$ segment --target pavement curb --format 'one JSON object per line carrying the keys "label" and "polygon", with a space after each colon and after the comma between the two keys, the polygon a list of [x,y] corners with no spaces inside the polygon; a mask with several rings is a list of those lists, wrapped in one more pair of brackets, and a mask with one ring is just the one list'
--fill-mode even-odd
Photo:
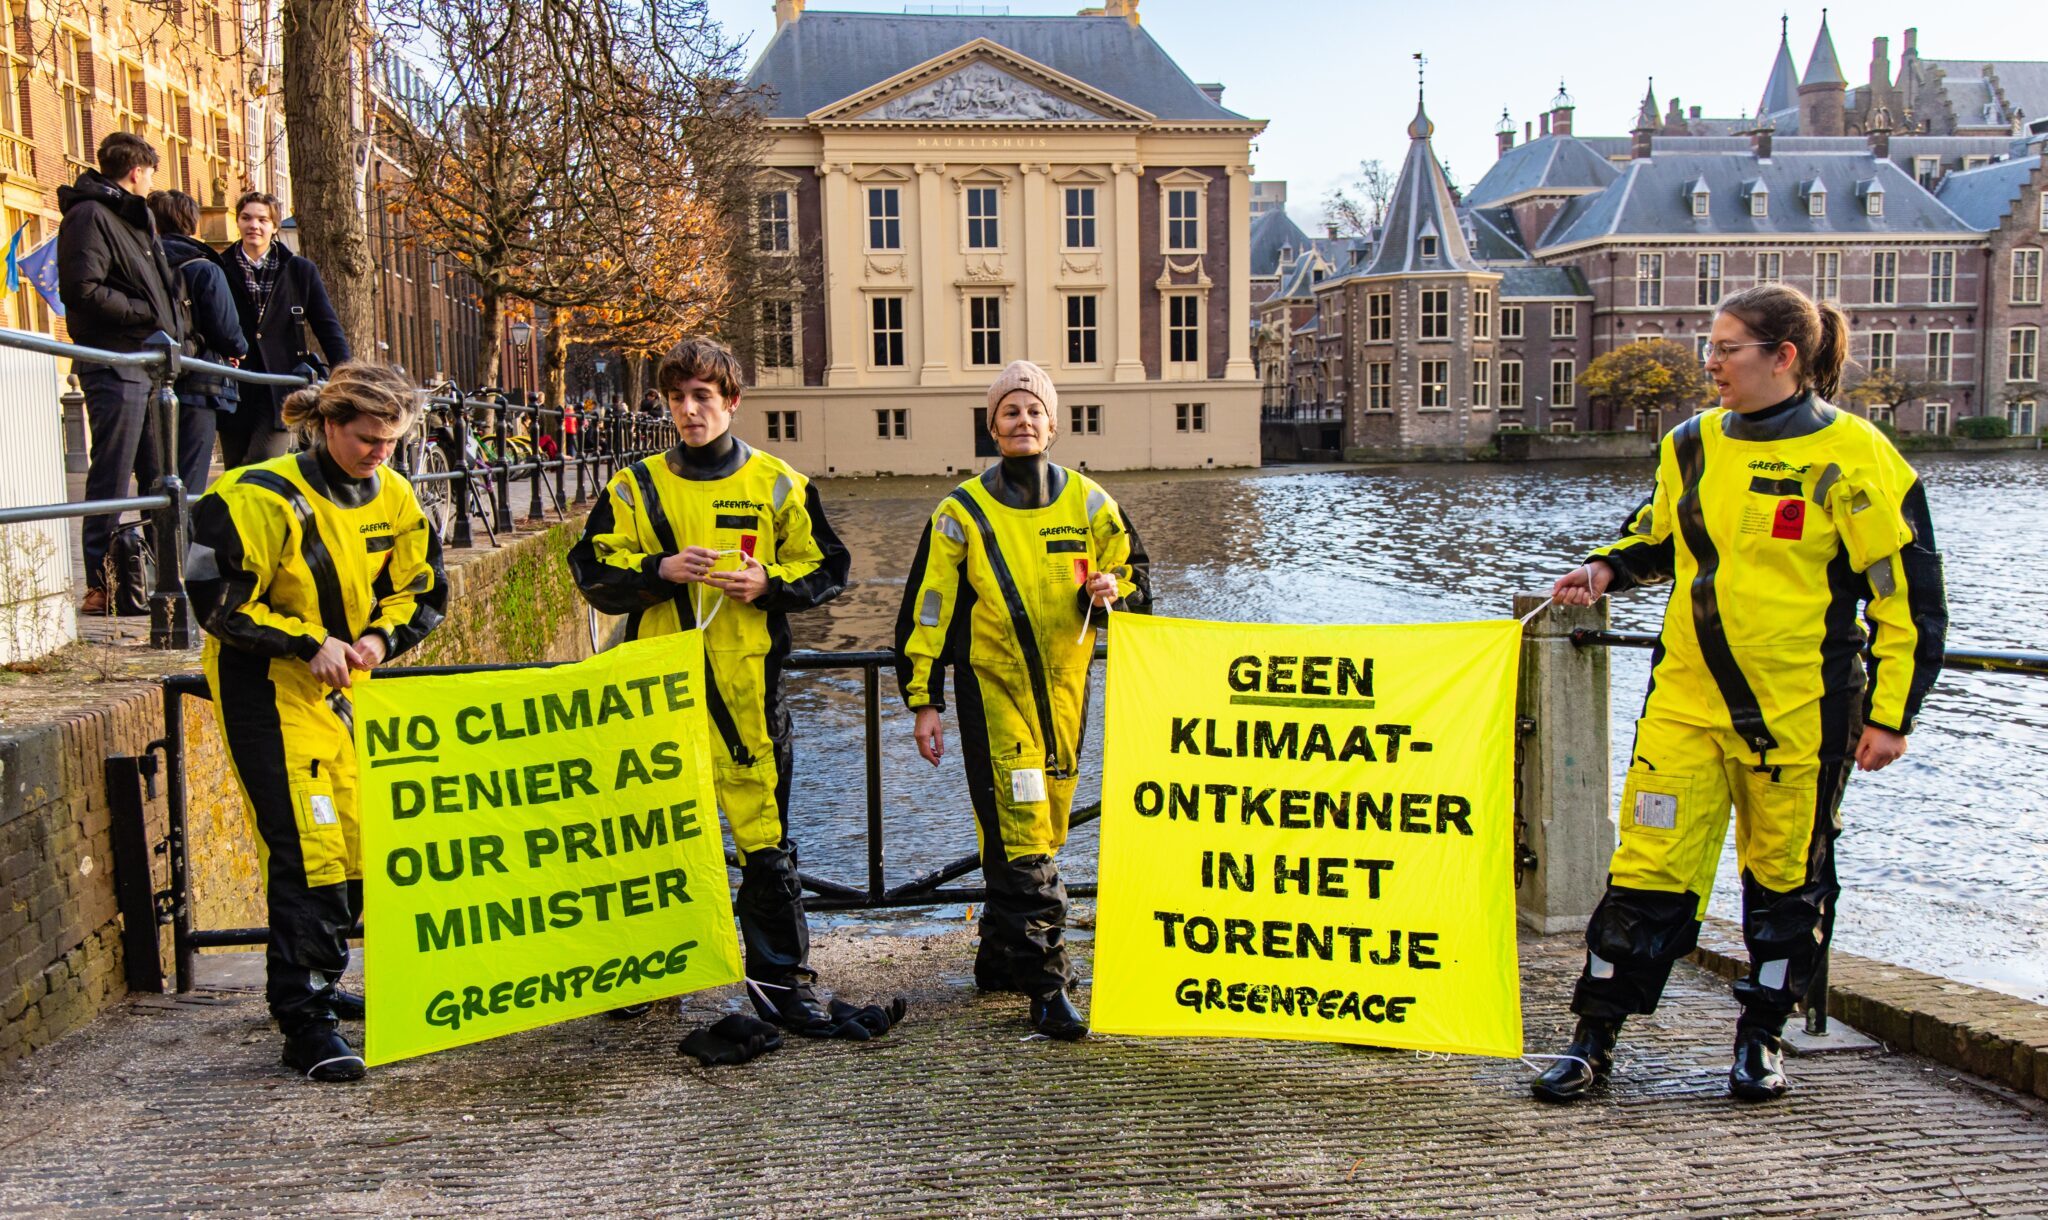
{"label": "pavement curb", "polygon": [[[1829,1013],[1894,1049],[1907,1050],[2038,1098],[2048,1099],[2048,1006],[1924,972],[1849,954],[1837,948],[1829,956]],[[1739,927],[1728,920],[1708,919],[1690,960],[1715,974],[1734,980],[1749,969]]]}

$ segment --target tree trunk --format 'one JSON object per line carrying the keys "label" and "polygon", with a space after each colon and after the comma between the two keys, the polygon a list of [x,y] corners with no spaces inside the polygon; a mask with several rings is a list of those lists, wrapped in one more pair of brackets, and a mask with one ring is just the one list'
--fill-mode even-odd
{"label": "tree trunk", "polygon": [[626,402],[636,409],[645,384],[646,358],[642,353],[629,353],[625,358],[627,371]]}
{"label": "tree trunk", "polygon": [[569,331],[566,310],[556,309],[550,311],[546,326],[541,369],[547,405],[559,408],[567,401],[566,378],[569,343]]}
{"label": "tree trunk", "polygon": [[480,292],[479,346],[477,372],[481,385],[466,388],[477,389],[484,385],[502,387],[505,380],[500,364],[500,353],[503,334],[503,296],[486,286]]}
{"label": "tree trunk", "polygon": [[375,265],[369,249],[363,212],[363,183],[356,154],[357,140],[351,99],[356,5],[335,0],[282,0],[283,95],[301,253],[317,264],[351,348],[363,358],[373,358],[375,347]]}

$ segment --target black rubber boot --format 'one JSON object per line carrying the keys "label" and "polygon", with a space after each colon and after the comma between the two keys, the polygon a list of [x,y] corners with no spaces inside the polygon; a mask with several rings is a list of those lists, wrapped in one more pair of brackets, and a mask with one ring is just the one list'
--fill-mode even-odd
{"label": "black rubber boot", "polygon": [[340,1035],[332,1022],[316,1022],[300,1027],[287,1035],[283,1063],[315,1081],[325,1083],[355,1081],[366,1074],[366,1063]]}
{"label": "black rubber boot", "polygon": [[735,902],[743,944],[748,993],[763,1020],[807,1036],[828,1036],[835,1024],[818,1002],[810,986],[817,975],[808,967],[809,936],[794,844],[781,849],[769,848],[747,853]]}
{"label": "black rubber boot", "polygon": [[1088,1029],[1085,1021],[1073,1006],[1064,989],[1055,989],[1047,993],[1032,998],[1030,1010],[1031,1023],[1035,1031],[1053,1039],[1064,1041],[1077,1041],[1086,1036]]}
{"label": "black rubber boot", "polygon": [[1604,1085],[1611,1075],[1614,1048],[1621,1024],[1621,1020],[1581,1016],[1572,1039],[1552,1065],[1531,1082],[1531,1092],[1538,1099],[1554,1103],[1568,1103],[1576,1100],[1598,1085]]}
{"label": "black rubber boot", "polygon": [[1781,1097],[1789,1090],[1789,1083],[1783,1071],[1781,1024],[1778,1033],[1763,1025],[1743,1023],[1738,1028],[1729,1080],[1729,1093],[1740,1101],[1770,1101]]}
{"label": "black rubber boot", "polygon": [[360,1022],[366,1020],[366,1001],[362,995],[344,990],[337,986],[332,993],[331,1004],[335,1017],[340,1020]]}

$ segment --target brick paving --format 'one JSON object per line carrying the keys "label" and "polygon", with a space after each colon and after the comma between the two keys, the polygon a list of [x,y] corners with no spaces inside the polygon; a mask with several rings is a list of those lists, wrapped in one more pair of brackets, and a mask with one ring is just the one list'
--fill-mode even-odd
{"label": "brick paving", "polygon": [[[310,1086],[285,1073],[258,994],[227,981],[187,998],[131,998],[84,1031],[0,1074],[0,1212],[61,1215],[240,1214],[449,1215],[482,1209],[508,1216],[655,1214],[957,1215],[1296,1214],[1500,1216],[2037,1215],[2048,1209],[2048,1107],[1909,1054],[1881,1051],[1794,1061],[1795,1094],[1776,1106],[1738,1107],[1723,1091],[1733,1008],[1723,983],[1690,964],[1677,967],[1664,1011],[1630,1027],[1618,1081],[1607,1095],[1561,1111],[1530,1100],[1521,1064],[1303,1043],[1093,1038],[1078,1047],[1024,1039],[1020,999],[974,995],[965,931],[933,936],[869,935],[854,927],[819,936],[818,963],[853,994],[907,994],[912,1016],[886,1039],[866,1044],[799,1042],[744,1068],[701,1069],[673,1052],[678,1035],[738,1000],[727,990],[633,1023],[588,1019],[377,1070],[360,1086]],[[1577,956],[1571,936],[1522,944],[1529,1040],[1546,1050],[1565,1029],[1564,999]],[[250,978],[257,962],[208,960]]]}

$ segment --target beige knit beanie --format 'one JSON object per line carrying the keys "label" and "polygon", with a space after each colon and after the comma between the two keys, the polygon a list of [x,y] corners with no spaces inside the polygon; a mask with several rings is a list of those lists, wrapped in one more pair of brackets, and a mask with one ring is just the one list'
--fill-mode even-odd
{"label": "beige knit beanie", "polygon": [[1001,371],[988,390],[987,406],[993,412],[1005,395],[1014,390],[1025,390],[1038,398],[1050,415],[1057,412],[1058,396],[1051,378],[1041,367],[1030,361],[1021,359],[1012,362]]}

